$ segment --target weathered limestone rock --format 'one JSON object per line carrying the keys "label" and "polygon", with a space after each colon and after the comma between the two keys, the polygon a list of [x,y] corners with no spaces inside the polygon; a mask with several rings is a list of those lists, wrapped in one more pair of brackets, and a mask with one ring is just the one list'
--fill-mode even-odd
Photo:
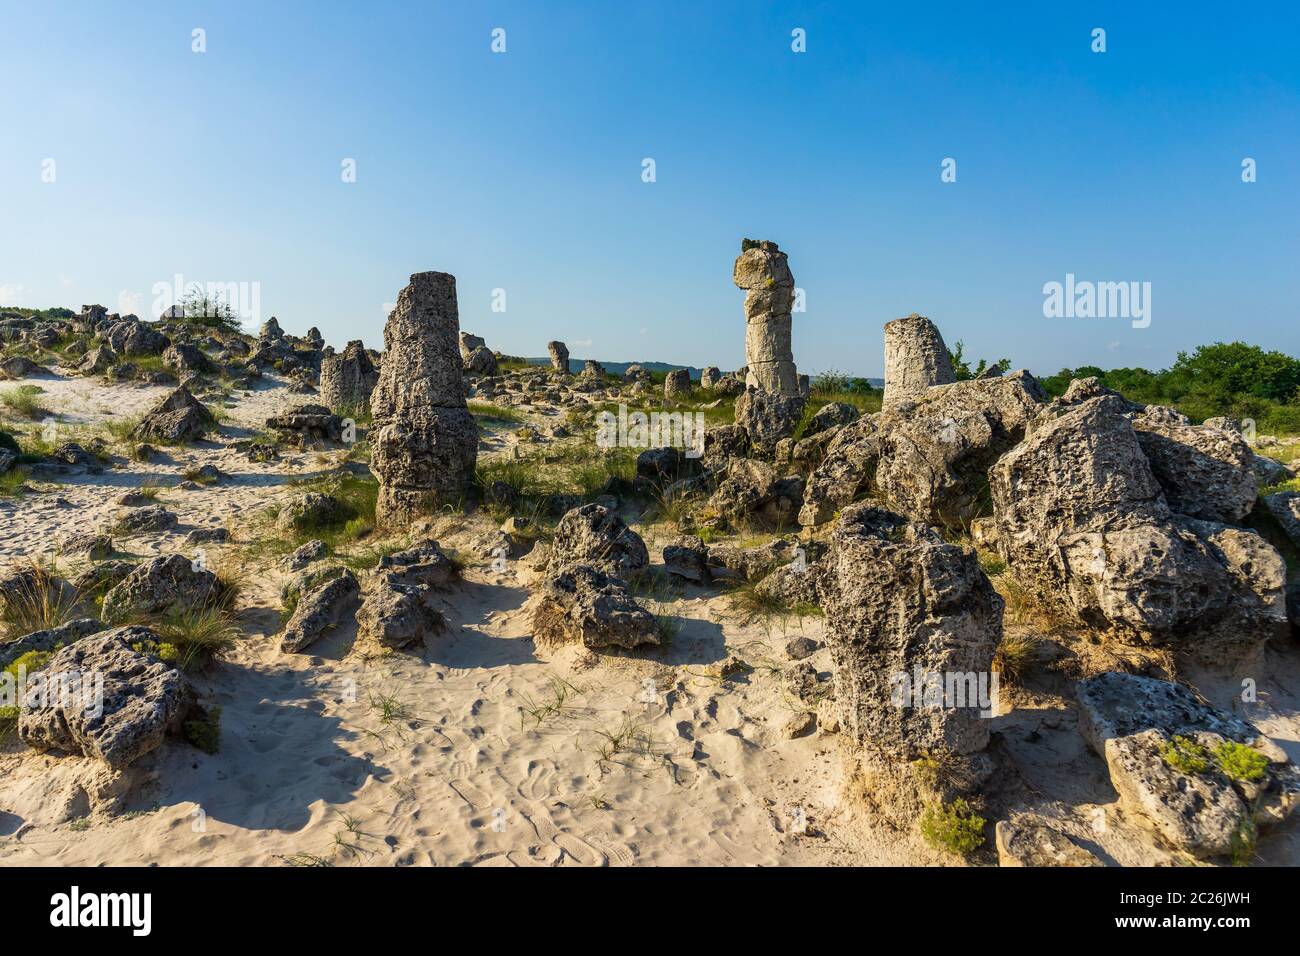
{"label": "weathered limestone rock", "polygon": [[796,397],[800,395],[798,376],[792,353],[791,311],[794,297],[794,281],[785,255],[774,242],[743,240],[741,255],[734,261],[733,280],[739,289],[745,290],[747,385],[783,396]]}
{"label": "weathered limestone rock", "polygon": [[326,348],[321,360],[320,383],[320,397],[324,405],[333,410],[343,408],[364,412],[369,410],[371,394],[378,380],[379,374],[361,340],[354,340],[349,342],[342,353],[336,355],[332,348]]}
{"label": "weathered limestone rock", "polygon": [[1022,813],[1009,820],[998,821],[995,828],[995,838],[1000,867],[1097,867],[1105,865],[1097,856],[1074,842],[1042,816],[1030,813]]}
{"label": "weathered limestone rock", "polygon": [[[982,571],[975,555],[945,542],[927,526],[860,503],[844,513],[834,531],[822,587],[828,640],[835,666],[836,696],[845,730],[871,750],[901,761],[921,756],[968,755],[984,749],[989,739],[989,721],[979,715],[990,704],[992,659],[1001,636],[1003,603]],[[940,692],[936,699],[930,691],[936,681]]]}
{"label": "weathered limestone rock", "polygon": [[1161,406],[1148,406],[1133,419],[1138,441],[1172,510],[1192,517],[1227,523],[1239,523],[1253,509],[1258,493],[1258,482],[1254,469],[1254,454],[1239,432],[1217,427],[1192,425],[1189,419],[1172,409]]}
{"label": "weathered limestone rock", "polygon": [[547,345],[553,371],[565,376],[569,375],[569,351],[564,343],[559,341],[550,341]]}
{"label": "weathered limestone rock", "polygon": [[179,386],[146,415],[131,433],[138,440],[170,443],[196,441],[217,427],[215,416],[183,386]]}
{"label": "weathered limestone rock", "polygon": [[[131,645],[160,640],[151,629],[132,625],[83,638],[57,652],[42,671],[28,678],[27,694],[21,704],[18,719],[18,736],[31,747],[42,751],[55,750],[96,758],[119,770],[160,745],[168,732],[177,732],[196,702],[192,686],[180,671],[149,654],[133,650]],[[55,687],[76,685],[91,694],[102,679],[102,708],[93,705],[79,693],[57,693]]]}
{"label": "weathered limestone rock", "polygon": [[277,432],[285,441],[304,447],[326,442],[340,443],[343,438],[344,420],[322,404],[306,404],[289,409],[281,415],[273,416],[266,420],[267,427]]}
{"label": "weathered limestone rock", "polygon": [[782,476],[772,465],[752,459],[738,458],[729,463],[726,474],[719,480],[717,488],[710,501],[710,506],[726,517],[737,520],[749,520],[777,530],[795,525],[804,490],[803,478],[797,475]]}
{"label": "weathered limestone rock", "polygon": [[480,377],[496,376],[499,372],[499,367],[495,354],[485,346],[479,346],[463,359],[464,370],[467,374]]}
{"label": "weathered limestone rock", "polygon": [[409,285],[403,289],[385,327],[385,354],[379,380],[372,397],[372,468],[380,483],[376,520],[382,526],[401,526],[420,513],[445,502],[458,500],[471,488],[479,435],[466,405],[458,345],[458,315],[454,277],[446,273],[426,272],[412,275]]}
{"label": "weathered limestone rock", "polygon": [[215,605],[222,597],[222,584],[213,572],[195,565],[190,558],[174,554],[154,558],[135,567],[125,578],[106,593],[103,600],[103,617],[107,620],[123,619],[134,613],[153,615],[180,613]]}
{"label": "weathered limestone rock", "polygon": [[[1279,746],[1247,722],[1210,706],[1182,685],[1113,671],[1079,682],[1080,733],[1105,761],[1122,806],[1146,819],[1172,846],[1203,858],[1251,850],[1255,827],[1284,822],[1300,801],[1300,775]],[[1239,774],[1244,762],[1224,762],[1225,752],[1235,744],[1248,748],[1257,764],[1253,773]],[[1173,755],[1177,743],[1183,760]]]}
{"label": "weathered limestone rock", "polygon": [[861,414],[858,408],[850,404],[841,402],[832,402],[824,405],[811,417],[803,433],[805,438],[819,433],[828,429],[836,428],[850,423],[858,419]]}
{"label": "weathered limestone rock", "polygon": [[743,429],[750,445],[756,452],[770,455],[780,441],[793,435],[803,414],[805,399],[797,394],[783,394],[773,391],[747,386],[744,392],[737,397],[735,405],[735,423]]}
{"label": "weathered limestone rock", "polygon": [[105,346],[89,350],[76,366],[76,370],[84,375],[96,375],[104,373],[117,362],[117,355],[112,349]]}
{"label": "weathered limestone rock", "polygon": [[883,409],[887,410],[905,401],[913,400],[923,394],[930,386],[954,383],[956,378],[947,348],[937,328],[929,319],[915,314],[886,323],[884,354],[885,361]]}
{"label": "weathered limestone rock", "polygon": [[459,348],[462,360],[466,362],[476,349],[486,346],[485,338],[460,330],[458,338]]}
{"label": "weathered limestone rock", "polygon": [[1141,448],[1122,401],[1105,394],[1072,407],[1047,409],[1031,422],[1025,440],[1001,458],[989,472],[999,552],[1017,579],[1039,598],[1071,618],[1131,643],[1169,645],[1209,664],[1231,663],[1275,634],[1286,633],[1285,566],[1280,555],[1255,533],[1173,514]]}
{"label": "weathered limestone rock", "polygon": [[359,593],[359,585],[351,570],[344,568],[336,576],[319,584],[301,596],[282,634],[280,648],[284,653],[295,653],[301,651],[339,624],[344,615],[355,609]]}
{"label": "weathered limestone rock", "polygon": [[1038,382],[1025,371],[1001,377],[966,381],[929,389],[913,401],[897,404],[876,419],[880,430],[880,456],[875,475],[876,486],[888,507],[913,519],[961,531],[988,507],[988,467],[1023,438],[1028,421],[1036,414],[1046,396]]}
{"label": "weathered limestone rock", "polygon": [[799,515],[799,522],[806,527],[823,524],[873,487],[881,454],[882,434],[878,422],[881,416],[876,414],[862,417],[840,429],[825,449],[820,463],[808,478],[805,489],[804,502]]}
{"label": "weathered limestone rock", "polygon": [[0,670],[4,669],[20,657],[30,652],[50,652],[71,644],[89,635],[103,630],[105,625],[96,618],[79,618],[56,627],[36,631],[6,643],[0,644]]}
{"label": "weathered limestone rock", "polygon": [[141,321],[138,317],[132,315],[118,321],[107,325],[101,333],[102,339],[108,347],[120,355],[127,356],[156,355],[163,353],[170,343],[168,337],[156,329]]}
{"label": "weathered limestone rock", "polygon": [[409,586],[422,586],[442,589],[450,587],[459,579],[459,572],[455,563],[444,552],[437,540],[425,539],[399,552],[383,556],[377,567],[377,571],[387,573],[394,582]]}
{"label": "weathered limestone rock", "polygon": [[1263,500],[1264,505],[1277,521],[1296,548],[1300,550],[1300,492],[1281,492],[1266,496]]}
{"label": "weathered limestone rock", "polygon": [[423,641],[425,637],[441,633],[445,628],[445,619],[437,606],[437,596],[434,589],[422,585],[403,583],[399,574],[377,573],[368,583],[360,609],[357,614],[358,638],[392,648],[404,648]]}
{"label": "weathered limestone rock", "polygon": [[561,519],[556,528],[547,572],[552,576],[572,564],[588,564],[622,577],[636,575],[648,565],[649,558],[648,551],[641,536],[628,527],[618,515],[595,503],[590,503],[570,510]]}
{"label": "weathered limestone rock", "polygon": [[16,379],[29,377],[45,373],[46,369],[24,356],[9,356],[0,361],[0,371],[10,378]]}
{"label": "weathered limestone rock", "polygon": [[672,575],[697,584],[706,584],[712,579],[708,564],[708,547],[701,538],[694,536],[682,536],[663,548],[662,556],[666,572]]}
{"label": "weathered limestone rock", "polygon": [[533,602],[532,617],[534,642],[541,644],[577,641],[590,648],[616,646],[630,649],[645,644],[659,644],[655,617],[635,601],[622,580],[590,565],[576,563],[547,576]]}
{"label": "weathered limestone rock", "polygon": [[664,384],[664,399],[670,401],[680,397],[689,396],[692,387],[689,370],[679,369],[667,373]]}
{"label": "weathered limestone rock", "polygon": [[276,317],[272,316],[269,320],[263,323],[260,329],[260,339],[264,342],[276,342],[284,338],[284,333]]}
{"label": "weathered limestone rock", "polygon": [[162,354],[162,362],[164,366],[182,379],[190,375],[205,374],[215,371],[215,365],[201,349],[188,343],[176,343],[167,347]]}
{"label": "weathered limestone rock", "polygon": [[331,525],[340,524],[353,516],[353,510],[335,496],[319,492],[311,491],[296,496],[284,504],[276,517],[276,528],[282,531],[301,532],[317,530]]}
{"label": "weathered limestone rock", "polygon": [[722,376],[720,370],[714,366],[709,366],[702,369],[700,383],[702,388],[712,389]]}
{"label": "weathered limestone rock", "polygon": [[176,515],[159,504],[128,512],[119,519],[115,526],[116,534],[127,536],[150,532],[168,531],[176,527],[179,521]]}

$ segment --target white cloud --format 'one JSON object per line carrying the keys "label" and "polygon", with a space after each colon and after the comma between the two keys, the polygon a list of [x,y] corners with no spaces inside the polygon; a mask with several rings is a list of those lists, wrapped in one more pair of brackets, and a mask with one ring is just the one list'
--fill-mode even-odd
{"label": "white cloud", "polygon": [[573,345],[580,347],[590,347],[593,343],[593,339],[584,339],[582,340],[574,340]]}

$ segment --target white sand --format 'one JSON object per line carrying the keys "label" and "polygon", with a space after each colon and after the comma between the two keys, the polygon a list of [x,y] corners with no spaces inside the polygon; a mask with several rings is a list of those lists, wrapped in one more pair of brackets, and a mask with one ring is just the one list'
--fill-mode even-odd
{"label": "white sand", "polygon": [[[468,569],[464,585],[446,594],[447,634],[430,636],[422,652],[368,660],[352,648],[352,630],[343,629],[298,655],[281,654],[275,637],[281,569],[263,567],[251,580],[243,620],[250,633],[225,660],[193,678],[204,700],[222,707],[220,752],[210,756],[176,741],[137,762],[143,777],[126,814],[75,821],[78,781],[95,771],[92,760],[34,753],[12,738],[0,747],[0,865],[258,865],[319,859],[338,865],[850,865],[933,865],[959,862],[928,847],[915,831],[897,832],[875,822],[845,778],[851,760],[843,737],[818,733],[788,741],[779,731],[793,712],[779,685],[786,638],[800,633],[820,641],[823,624],[816,618],[769,627],[736,625],[718,593],[688,587],[670,609],[684,624],[667,648],[633,656],[598,656],[575,647],[535,648],[523,610],[530,571],[513,561],[504,575],[482,565]],[[233,526],[288,492],[287,482],[328,466],[307,452],[267,465],[251,465],[229,442],[281,407],[312,400],[277,386],[240,399],[219,443],[183,450],[170,464],[128,466],[61,482],[50,490],[1,504],[0,566],[47,551],[63,532],[109,526],[121,509],[113,501],[124,488],[210,461],[233,477],[214,488],[168,492],[161,501],[185,523],[176,533],[129,540],[126,549],[141,556],[176,549],[190,526]],[[997,745],[1024,780],[1023,805],[1046,810],[1116,862],[1171,862],[1118,810],[1101,761],[1085,748],[1064,695],[1019,695],[1016,712],[996,719]],[[90,426],[106,414],[139,415],[166,390],[43,378],[47,404]],[[1296,695],[1300,665],[1293,653],[1271,655],[1261,687],[1268,699],[1254,718],[1300,760]],[[537,725],[522,710],[547,699],[557,678],[575,687],[562,710]],[[1263,842],[1269,863],[1300,860],[1298,837],[1285,832]],[[708,671],[731,652],[756,667],[747,675],[720,682]],[[385,724],[374,703],[383,697],[399,703],[407,716]],[[620,727],[639,739],[601,756]],[[1221,706],[1233,698],[1232,684],[1204,689]],[[831,667],[824,647],[811,659],[823,673]],[[793,832],[801,810],[809,832]]]}

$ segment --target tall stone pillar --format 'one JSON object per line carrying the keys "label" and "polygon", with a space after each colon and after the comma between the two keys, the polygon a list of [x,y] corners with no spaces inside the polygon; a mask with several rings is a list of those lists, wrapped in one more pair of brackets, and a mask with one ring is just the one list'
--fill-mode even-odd
{"label": "tall stone pillar", "polygon": [[884,347],[885,381],[882,405],[885,410],[916,398],[932,386],[952,383],[957,381],[948,350],[937,327],[927,318],[914,313],[906,317],[889,322],[884,326],[885,340]]}
{"label": "tall stone pillar", "polygon": [[785,396],[799,396],[798,377],[792,353],[792,331],[791,312],[794,294],[794,280],[788,266],[786,254],[780,251],[775,242],[744,239],[742,243],[742,252],[735,262],[732,281],[745,292],[747,385],[772,393]]}
{"label": "tall stone pillar", "polygon": [[454,276],[436,271],[412,274],[409,285],[402,290],[385,326],[385,352],[377,385],[371,397],[372,415],[372,467],[380,485],[375,518],[381,527],[399,527],[442,504],[461,500],[472,484],[479,436],[466,404],[459,347],[459,320]]}

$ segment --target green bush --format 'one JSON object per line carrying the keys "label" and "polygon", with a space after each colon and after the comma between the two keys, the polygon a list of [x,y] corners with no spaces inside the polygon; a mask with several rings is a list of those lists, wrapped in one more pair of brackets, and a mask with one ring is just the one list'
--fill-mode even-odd
{"label": "green bush", "polygon": [[1265,776],[1269,762],[1266,756],[1253,748],[1233,741],[1225,741],[1214,750],[1214,759],[1220,770],[1232,779],[1240,781],[1257,781]]}
{"label": "green bush", "polygon": [[922,835],[931,845],[961,856],[968,856],[985,843],[983,831],[987,821],[976,813],[963,798],[957,798],[946,806],[938,803],[932,804],[923,813],[920,826]]}
{"label": "green bush", "polygon": [[190,744],[208,754],[215,754],[219,751],[221,707],[214,706],[184,723],[183,727],[185,738]]}

